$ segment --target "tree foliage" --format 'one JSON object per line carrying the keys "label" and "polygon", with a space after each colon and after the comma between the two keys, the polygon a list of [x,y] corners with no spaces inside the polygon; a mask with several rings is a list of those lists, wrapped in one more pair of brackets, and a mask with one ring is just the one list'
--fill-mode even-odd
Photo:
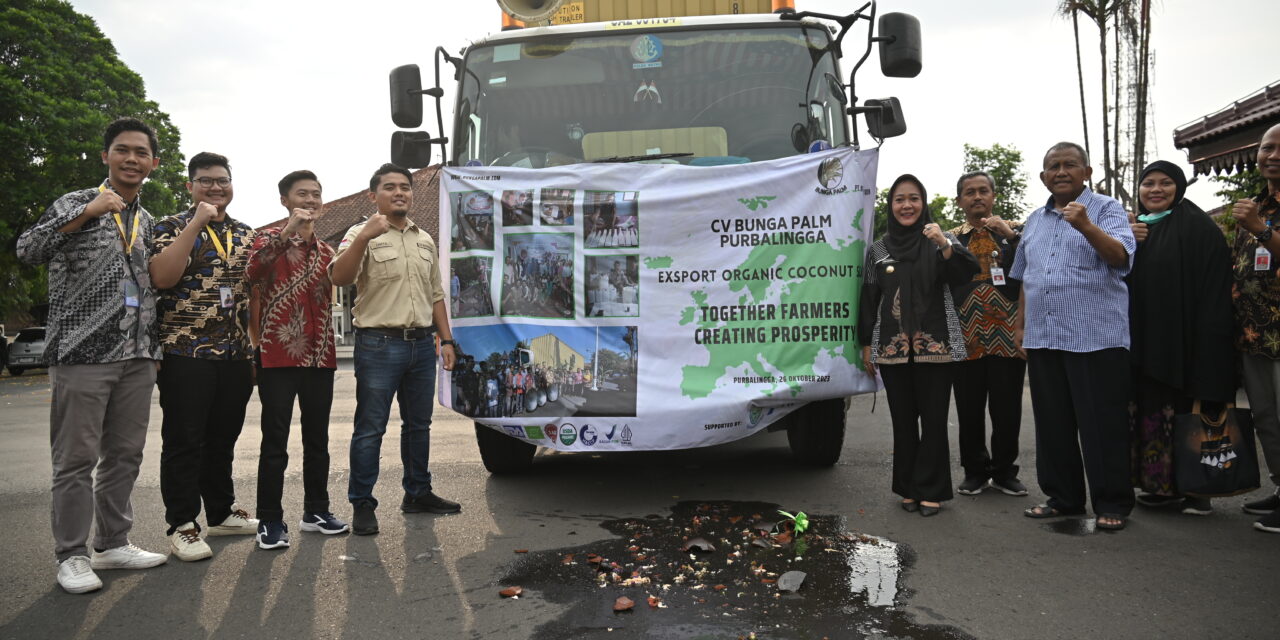
{"label": "tree foliage", "polygon": [[37,220],[52,202],[67,192],[98,185],[106,176],[101,160],[102,134],[107,124],[116,117],[134,116],[153,126],[159,138],[161,166],[152,173],[142,192],[143,206],[156,215],[167,215],[187,205],[179,131],[156,103],[147,99],[143,79],[120,60],[114,47],[90,17],[77,12],[66,2],[55,0],[8,0],[0,9],[0,111],[6,115],[0,122],[0,220],[0,317],[45,301],[45,270],[20,264],[15,253],[17,237]]}
{"label": "tree foliage", "polygon": [[986,148],[964,144],[964,172],[985,171],[991,175],[995,184],[996,195],[993,207],[994,214],[1007,221],[1021,221],[1030,208],[1025,200],[1027,185],[1027,174],[1022,168],[1023,159],[1022,152],[1013,145],[1005,146],[998,143]]}

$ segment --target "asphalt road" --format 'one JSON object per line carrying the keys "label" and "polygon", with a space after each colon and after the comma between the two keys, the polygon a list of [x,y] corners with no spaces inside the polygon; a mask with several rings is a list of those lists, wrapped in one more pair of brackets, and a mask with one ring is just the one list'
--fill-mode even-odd
{"label": "asphalt road", "polygon": [[[947,502],[941,516],[927,519],[901,511],[888,488],[891,438],[884,398],[872,414],[870,396],[855,399],[842,459],[833,469],[806,469],[791,462],[784,434],[768,434],[704,450],[618,454],[540,454],[530,476],[491,478],[481,465],[470,422],[442,409],[433,427],[432,463],[437,491],[464,504],[462,515],[401,515],[397,510],[400,470],[394,413],[383,453],[381,534],[371,537],[303,535],[295,529],[301,501],[301,445],[295,428],[285,502],[294,545],[286,551],[259,551],[249,537],[213,538],[214,558],[196,564],[178,562],[139,572],[101,572],[105,588],[92,595],[69,596],[56,585],[49,526],[48,382],[42,371],[20,377],[0,376],[0,512],[7,556],[0,568],[0,638],[336,638],[341,637],[410,638],[637,637],[642,626],[648,637],[738,637],[689,625],[691,606],[609,615],[614,591],[593,586],[570,591],[577,605],[532,588],[515,601],[497,594],[537,558],[560,557],[564,550],[623,544],[601,525],[620,519],[670,515],[679,502],[766,502],[812,514],[822,528],[874,535],[898,544],[903,565],[876,597],[896,604],[877,608],[881,620],[906,619],[911,625],[885,623],[866,632],[869,637],[1090,638],[1276,638],[1276,599],[1280,591],[1280,536],[1257,532],[1239,506],[1247,497],[1216,500],[1214,515],[1201,518],[1139,508],[1123,533],[1090,533],[1087,519],[1044,524],[1019,515],[1036,500],[1029,400],[1024,418],[1023,478],[1034,491],[1027,499],[988,493]],[[151,433],[135,495],[134,543],[157,552],[167,549],[159,489],[160,411],[153,405]],[[338,371],[332,422],[330,490],[338,516],[350,516],[345,500],[346,454],[354,408],[354,382],[349,368]],[[258,442],[256,397],[237,448],[235,475],[241,503],[253,510]],[[805,615],[779,615],[772,628],[744,621],[739,627],[760,637],[861,637],[857,632],[829,632]],[[739,609],[762,610],[768,603],[739,599]],[[601,610],[599,615],[571,618],[569,609]],[[830,597],[829,593],[800,592],[802,598]],[[833,615],[863,615],[852,606]]]}

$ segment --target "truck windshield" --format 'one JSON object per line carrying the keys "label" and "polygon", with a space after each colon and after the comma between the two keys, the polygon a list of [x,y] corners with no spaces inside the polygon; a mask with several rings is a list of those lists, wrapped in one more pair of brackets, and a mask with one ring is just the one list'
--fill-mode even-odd
{"label": "truck windshield", "polygon": [[651,32],[611,31],[557,35],[476,46],[467,52],[455,117],[453,161],[458,165],[477,164],[533,168],[622,158],[691,164],[723,164],[765,160],[794,155],[820,139],[836,147],[848,140],[842,93],[828,33],[820,27],[797,23],[778,26]]}

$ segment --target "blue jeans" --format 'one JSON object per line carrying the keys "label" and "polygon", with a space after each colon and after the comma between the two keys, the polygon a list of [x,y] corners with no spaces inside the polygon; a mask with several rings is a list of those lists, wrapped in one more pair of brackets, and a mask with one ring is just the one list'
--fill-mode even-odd
{"label": "blue jeans", "polygon": [[366,503],[378,506],[372,492],[378,479],[381,442],[386,429],[393,397],[398,396],[401,419],[401,456],[404,472],[402,483],[405,494],[418,497],[432,490],[431,475],[428,469],[430,427],[435,391],[436,356],[434,342],[431,338],[409,341],[357,329],[354,358],[357,387],[354,432],[350,447],[350,473],[348,497],[353,504]]}

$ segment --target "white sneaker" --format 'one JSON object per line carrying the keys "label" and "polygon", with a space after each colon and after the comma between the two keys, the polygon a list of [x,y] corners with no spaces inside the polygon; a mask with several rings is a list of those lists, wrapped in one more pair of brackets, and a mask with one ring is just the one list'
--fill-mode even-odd
{"label": "white sneaker", "polygon": [[248,513],[237,505],[233,505],[231,514],[220,524],[208,527],[207,536],[238,535],[256,535],[260,520],[250,518]]}
{"label": "white sneaker", "polygon": [[57,581],[62,588],[69,593],[77,594],[95,591],[102,588],[102,582],[93,571],[89,558],[85,556],[72,556],[60,563],[57,575]]}
{"label": "white sneaker", "polygon": [[200,534],[194,522],[189,522],[176,529],[170,537],[172,553],[181,560],[190,562],[212,557],[212,550],[204,540],[200,538]]}
{"label": "white sneaker", "polygon": [[151,568],[167,562],[167,556],[157,553],[148,552],[130,543],[125,545],[100,552],[95,551],[92,555],[91,565],[94,570],[127,569],[142,569]]}

